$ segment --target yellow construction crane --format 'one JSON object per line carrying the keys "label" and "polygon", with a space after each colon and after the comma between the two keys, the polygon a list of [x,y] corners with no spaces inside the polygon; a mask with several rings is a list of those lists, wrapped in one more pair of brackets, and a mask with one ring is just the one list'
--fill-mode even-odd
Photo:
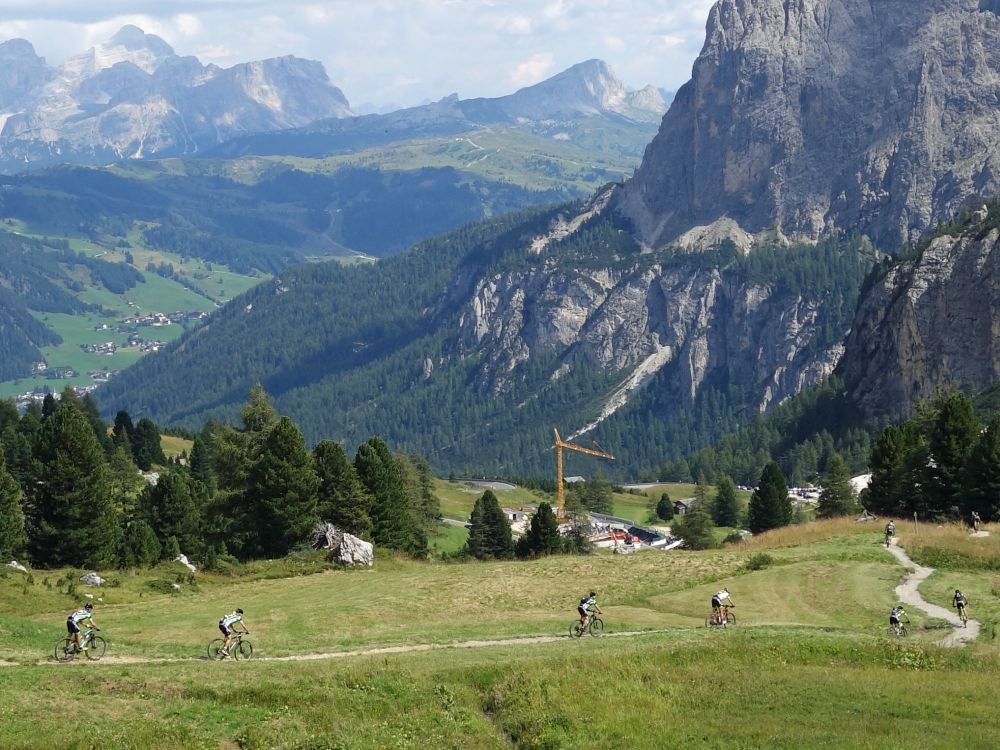
{"label": "yellow construction crane", "polygon": [[588,448],[563,441],[557,428],[553,428],[556,463],[557,518],[562,519],[564,515],[565,494],[564,482],[563,448],[588,455],[611,460],[615,460],[613,455],[597,448]]}

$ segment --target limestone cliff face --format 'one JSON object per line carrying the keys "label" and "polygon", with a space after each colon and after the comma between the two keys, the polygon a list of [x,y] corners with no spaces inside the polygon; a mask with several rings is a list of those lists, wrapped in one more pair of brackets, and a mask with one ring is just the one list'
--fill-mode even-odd
{"label": "limestone cliff face", "polygon": [[621,375],[621,385],[606,397],[597,423],[627,403],[633,392],[647,384],[661,369],[672,368],[668,386],[679,407],[690,405],[707,382],[724,383],[747,395],[747,408],[762,411],[818,382],[831,373],[842,352],[841,345],[817,346],[821,302],[779,290],[772,285],[749,283],[734,272],[681,263],[647,265],[628,263],[594,270],[565,270],[554,256],[539,269],[498,273],[476,281],[459,319],[460,350],[484,357],[479,375],[481,383],[498,393],[509,387],[515,368],[535,355],[555,356],[558,362],[551,376],[556,379],[583,361],[600,371]]}
{"label": "limestone cliff face", "polygon": [[695,63],[692,78],[676,96],[636,175],[622,190],[617,203],[646,243],[657,247],[671,242],[689,230],[728,220],[749,234],[776,228],[789,237],[813,239],[830,232],[864,232],[889,252],[955,213],[967,195],[996,193],[1000,176],[1000,20],[996,3],[968,0],[721,0],[711,9],[704,48]]}
{"label": "limestone cliff face", "polygon": [[985,230],[977,225],[959,235],[935,238],[918,259],[895,266],[864,295],[838,371],[844,378],[849,394],[866,416],[908,417],[916,401],[933,397],[938,390],[955,386],[965,389],[979,389],[1000,381],[1000,229]]}

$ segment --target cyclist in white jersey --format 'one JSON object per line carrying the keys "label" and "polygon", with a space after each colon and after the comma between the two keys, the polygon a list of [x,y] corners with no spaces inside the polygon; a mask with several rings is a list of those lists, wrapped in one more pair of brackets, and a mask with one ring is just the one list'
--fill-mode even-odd
{"label": "cyclist in white jersey", "polygon": [[241,608],[237,608],[234,612],[224,615],[219,621],[219,628],[224,637],[224,642],[221,651],[223,659],[229,656],[228,649],[231,638],[233,634],[233,628],[236,624],[240,625],[244,633],[250,633],[243,621],[243,616],[244,612]]}
{"label": "cyclist in white jersey", "polygon": [[722,607],[733,606],[733,602],[727,588],[724,588],[713,595],[711,601],[712,612],[716,623],[722,623]]}
{"label": "cyclist in white jersey", "polygon": [[80,632],[80,625],[85,622],[89,622],[92,628],[99,630],[92,617],[93,604],[88,602],[84,607],[71,613],[67,618],[67,628],[68,632],[73,638],[77,649],[81,649]]}

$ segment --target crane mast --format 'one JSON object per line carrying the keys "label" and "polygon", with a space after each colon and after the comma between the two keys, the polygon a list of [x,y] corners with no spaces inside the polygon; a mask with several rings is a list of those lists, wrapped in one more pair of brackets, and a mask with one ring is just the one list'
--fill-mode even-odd
{"label": "crane mast", "polygon": [[564,464],[563,449],[575,451],[583,454],[611,460],[615,460],[613,455],[596,448],[589,448],[571,443],[562,440],[557,428],[553,428],[556,466],[556,484],[557,518],[562,519],[564,515],[565,496],[564,479]]}

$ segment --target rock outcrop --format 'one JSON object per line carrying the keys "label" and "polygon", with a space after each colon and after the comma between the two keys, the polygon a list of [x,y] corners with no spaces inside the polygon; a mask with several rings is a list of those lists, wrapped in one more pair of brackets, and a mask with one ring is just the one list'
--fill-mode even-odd
{"label": "rock outcrop", "polygon": [[329,522],[320,522],[314,528],[312,532],[313,541],[312,545],[314,549],[324,549],[329,551],[328,559],[348,567],[360,566],[372,567],[374,563],[374,545],[339,529]]}
{"label": "rock outcrop", "polygon": [[1000,381],[1000,233],[1000,229],[975,222],[955,236],[945,235],[933,239],[918,258],[895,265],[864,294],[837,373],[844,379],[848,393],[865,416],[899,419],[909,415],[916,401],[931,399],[939,389],[958,388],[976,390]]}
{"label": "rock outcrop", "polygon": [[349,105],[341,91],[331,84],[321,64],[289,56],[247,63],[224,69],[214,65],[203,66],[196,58],[178,56],[164,40],[128,25],[110,39],[50,70],[26,40],[10,40],[0,46],[0,164],[8,166],[61,162],[102,162],[130,158],[194,154],[236,135],[303,126],[320,119],[351,116]]}
{"label": "rock outcrop", "polygon": [[950,219],[969,194],[994,195],[1000,183],[1000,16],[979,0],[721,0],[710,10],[706,41],[689,81],[678,92],[635,177],[622,190],[617,203],[646,244],[662,247],[690,230],[728,220],[750,235],[775,228],[788,237],[814,239],[833,232],[866,234],[889,253],[942,220]]}

